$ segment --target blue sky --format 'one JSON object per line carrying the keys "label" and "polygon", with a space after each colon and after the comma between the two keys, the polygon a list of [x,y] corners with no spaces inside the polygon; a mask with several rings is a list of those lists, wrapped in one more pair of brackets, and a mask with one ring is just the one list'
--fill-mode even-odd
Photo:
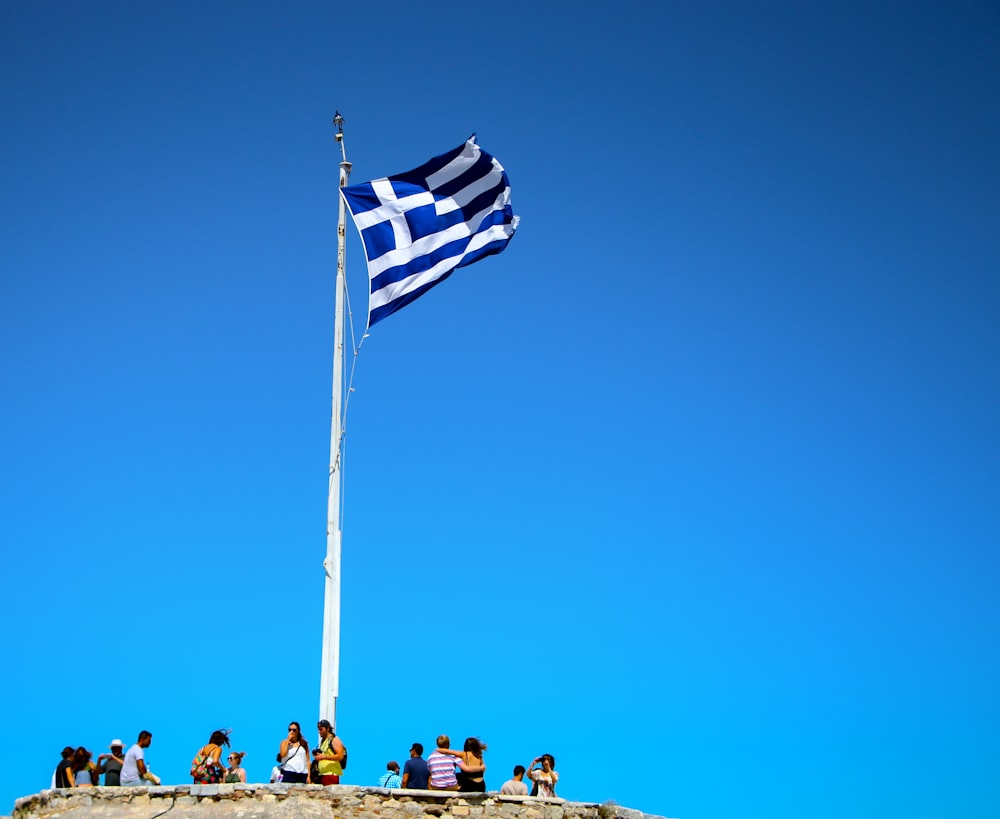
{"label": "blue sky", "polygon": [[[329,120],[343,111],[354,183],[405,170],[460,143],[471,133],[508,168],[520,229],[505,253],[469,268],[376,327],[362,349],[348,428],[340,732],[352,753],[347,781],[369,785],[416,740],[477,735],[489,743],[487,784],[494,788],[539,752],[556,755],[561,795],[680,817],[997,816],[1000,782],[1000,504],[1000,159],[1000,11],[995,3],[389,3],[3,3],[1,7],[0,434],[6,640],[0,732],[14,759],[0,785],[0,812],[47,785],[63,744],[103,747],[151,729],[150,766],[168,782],[185,782],[190,759],[215,727],[230,727],[253,780],[264,781],[289,718],[312,726],[318,705],[339,155]],[[359,239],[350,229],[347,272],[357,323],[364,324],[366,280]]]}

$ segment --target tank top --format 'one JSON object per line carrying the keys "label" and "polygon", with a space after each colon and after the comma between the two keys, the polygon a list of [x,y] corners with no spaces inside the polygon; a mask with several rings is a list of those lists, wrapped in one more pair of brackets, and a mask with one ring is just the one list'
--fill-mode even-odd
{"label": "tank top", "polygon": [[284,770],[295,773],[308,773],[308,768],[307,755],[304,747],[300,744],[295,747],[290,756],[279,766]]}

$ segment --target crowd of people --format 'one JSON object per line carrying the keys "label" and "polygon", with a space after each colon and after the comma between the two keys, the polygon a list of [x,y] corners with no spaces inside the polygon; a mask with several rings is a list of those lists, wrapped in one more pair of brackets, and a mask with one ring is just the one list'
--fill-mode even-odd
{"label": "crowd of people", "polygon": [[152,735],[149,731],[141,731],[135,744],[125,751],[123,741],[115,738],[109,746],[110,754],[100,754],[95,762],[91,751],[82,746],[75,749],[69,745],[62,750],[62,758],[57,766],[52,779],[52,787],[58,788],[77,787],[90,787],[100,785],[100,776],[105,775],[104,786],[132,786],[148,784],[159,785],[161,780],[146,767],[143,751],[151,745]]}
{"label": "crowd of people", "polygon": [[[401,772],[397,761],[388,761],[385,772],[376,782],[377,787],[470,792],[486,792],[486,744],[476,737],[466,738],[461,751],[453,750],[448,735],[440,735],[432,752],[424,759],[424,745],[414,742]],[[152,743],[152,733],[141,730],[135,743],[126,750],[121,739],[114,739],[109,746],[110,753],[101,753],[96,760],[86,747],[65,747],[52,779],[52,787],[61,788],[98,786],[103,775],[105,786],[159,785],[161,780],[146,766],[145,751]],[[348,751],[328,720],[322,719],[317,722],[318,740],[312,752],[298,722],[289,722],[287,736],[280,742],[270,781],[294,784],[338,785],[348,762]],[[247,783],[247,776],[242,764],[246,752],[230,751],[223,764],[223,749],[230,747],[230,729],[220,729],[212,732],[207,743],[199,748],[191,762],[190,775],[194,784]],[[514,766],[512,778],[504,782],[498,792],[502,794],[555,798],[559,777],[553,756],[545,754],[535,758],[527,768],[521,765]]]}

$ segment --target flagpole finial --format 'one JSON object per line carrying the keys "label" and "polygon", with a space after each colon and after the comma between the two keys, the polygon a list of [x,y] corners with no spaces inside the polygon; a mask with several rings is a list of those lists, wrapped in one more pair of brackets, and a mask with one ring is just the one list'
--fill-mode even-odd
{"label": "flagpole finial", "polygon": [[339,110],[335,110],[335,114],[332,121],[333,125],[337,128],[337,132],[335,135],[335,139],[341,148],[343,161],[346,162],[346,147],[345,149],[343,130],[344,118]]}

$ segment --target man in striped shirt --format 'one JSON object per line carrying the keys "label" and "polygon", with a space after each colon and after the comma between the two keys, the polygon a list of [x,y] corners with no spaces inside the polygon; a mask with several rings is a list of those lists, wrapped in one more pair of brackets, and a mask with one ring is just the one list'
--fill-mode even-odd
{"label": "man in striped shirt", "polygon": [[450,749],[450,738],[446,735],[442,735],[437,738],[437,749],[429,755],[427,761],[430,777],[428,785],[428,789],[456,791],[460,789],[455,772],[456,762],[456,757],[441,753],[439,749]]}

